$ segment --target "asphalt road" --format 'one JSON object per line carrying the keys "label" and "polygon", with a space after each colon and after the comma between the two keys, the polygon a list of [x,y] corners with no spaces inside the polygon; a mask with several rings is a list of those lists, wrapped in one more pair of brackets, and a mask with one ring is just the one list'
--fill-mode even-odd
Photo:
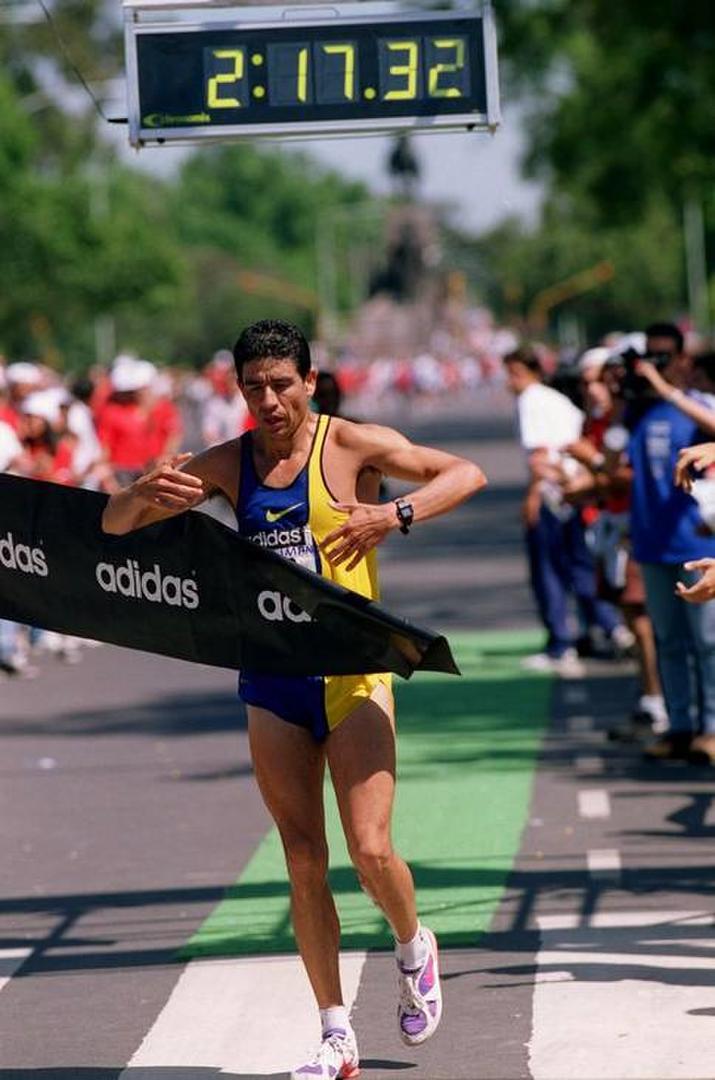
{"label": "asphalt road", "polygon": [[[270,828],[251,777],[244,723],[234,695],[234,674],[104,646],[84,652],[81,666],[43,658],[40,678],[0,684],[0,1080],[207,1080],[283,1074],[278,1069],[232,1066],[235,1056],[177,1061],[170,1048],[182,1038],[180,1022],[161,1044],[161,1021],[188,976],[177,952],[215,908]],[[488,932],[468,948],[443,952],[447,1008],[442,1032],[418,1054],[396,1042],[391,957],[367,952],[353,996],[366,1078],[384,1080],[403,1073],[414,1078],[614,1078],[713,1077],[711,1052],[715,1005],[712,935],[715,871],[712,773],[686,766],[644,766],[637,747],[608,741],[604,732],[628,712],[634,690],[630,668],[600,665],[583,680],[553,683],[551,728],[545,737],[517,860]],[[523,464],[511,441],[508,421],[449,417],[421,421],[414,434],[465,453],[483,465],[492,482],[486,492],[451,516],[390,540],[383,553],[384,602],[392,609],[438,630],[513,631],[536,626],[526,581],[517,515]],[[251,992],[258,998],[267,964],[255,962],[246,1005],[236,1004],[235,1031],[243,1050],[250,1040]],[[201,976],[210,980],[228,972],[218,959]],[[233,1008],[222,989],[214,1011]],[[270,1036],[280,1052],[281,1029]]]}

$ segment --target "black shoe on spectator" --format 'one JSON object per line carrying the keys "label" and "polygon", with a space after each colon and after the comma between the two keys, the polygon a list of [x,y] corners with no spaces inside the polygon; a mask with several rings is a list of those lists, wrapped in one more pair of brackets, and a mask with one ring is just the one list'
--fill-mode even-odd
{"label": "black shoe on spectator", "polygon": [[656,761],[661,760],[687,760],[689,755],[691,745],[693,741],[693,737],[691,733],[674,732],[662,736],[650,743],[644,748],[643,755],[646,760]]}
{"label": "black shoe on spectator", "polygon": [[607,738],[611,741],[627,743],[641,743],[651,739],[654,733],[651,716],[640,710],[636,709],[625,723],[607,728]]}
{"label": "black shoe on spectator", "polygon": [[692,739],[688,755],[688,759],[692,764],[711,765],[715,765],[715,734],[711,733],[703,733]]}

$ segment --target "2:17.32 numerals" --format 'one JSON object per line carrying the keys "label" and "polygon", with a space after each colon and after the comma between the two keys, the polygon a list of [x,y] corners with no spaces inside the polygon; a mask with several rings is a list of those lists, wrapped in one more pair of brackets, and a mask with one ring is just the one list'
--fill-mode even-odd
{"label": "2:17.32 numerals", "polygon": [[391,37],[377,39],[377,78],[372,80],[376,85],[360,84],[361,47],[357,41],[297,41],[269,43],[263,49],[242,47],[204,50],[206,109],[217,110],[246,108],[253,101],[275,106],[299,106],[305,104],[337,104],[364,101],[406,102],[424,99],[445,99],[467,97],[470,92],[468,40],[465,36],[435,36],[426,37]]}

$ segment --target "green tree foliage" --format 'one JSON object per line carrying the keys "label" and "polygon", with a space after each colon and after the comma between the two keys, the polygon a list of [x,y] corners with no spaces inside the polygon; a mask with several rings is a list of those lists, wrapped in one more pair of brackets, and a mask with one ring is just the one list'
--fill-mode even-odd
{"label": "green tree foliage", "polygon": [[[546,205],[540,224],[530,229],[516,219],[509,220],[468,246],[481,267],[476,276],[482,296],[502,319],[522,327],[525,332],[542,334],[548,326],[553,334],[559,315],[565,311],[578,319],[586,341],[595,341],[609,331],[634,329],[658,318],[680,315],[679,305],[682,294],[681,240],[679,221],[665,201],[653,203],[645,217],[629,226],[604,226],[592,215],[574,210],[554,200]],[[545,299],[543,291],[606,262],[611,264],[613,276],[555,305],[545,308],[546,328],[538,319],[539,301]]]}
{"label": "green tree foliage", "polygon": [[478,247],[483,269],[483,290],[503,315],[520,319],[528,330],[534,330],[534,309],[544,290],[607,259],[613,265],[614,277],[549,308],[551,332],[562,313],[576,317],[590,340],[615,327],[633,328],[657,317],[682,315],[686,307],[685,258],[682,223],[684,202],[693,198],[704,206],[711,236],[715,226],[715,128],[712,123],[715,107],[715,21],[710,5],[704,2],[674,4],[667,0],[634,0],[620,4],[605,0],[498,0],[503,90],[506,99],[519,102],[524,112],[527,147],[524,162],[527,175],[540,178],[546,189],[545,209],[536,227],[509,221],[480,240]]}
{"label": "green tree foliage", "polygon": [[[0,344],[9,355],[36,356],[77,367],[92,358],[94,317],[119,311],[126,304],[139,304],[151,314],[164,302],[167,287],[177,290],[182,282],[183,256],[170,234],[171,223],[157,183],[133,174],[97,157],[88,167],[69,171],[42,167],[43,139],[24,110],[21,98],[7,79],[0,79],[0,272],[5,286],[0,294]],[[96,201],[96,173],[99,168],[109,187],[106,214],[92,208]]]}
{"label": "green tree foliage", "polygon": [[690,193],[702,197],[712,191],[715,180],[715,63],[715,19],[711,3],[701,0],[673,4],[672,0],[630,0],[625,4],[607,0],[504,0],[498,5],[502,26],[502,54],[507,62],[507,86],[528,103],[530,147],[528,161],[531,171],[554,179],[559,188],[588,201],[603,220],[630,222],[648,215],[651,198],[664,196],[678,208]]}
{"label": "green tree foliage", "polygon": [[[320,301],[318,281],[317,242],[321,219],[339,209],[347,212],[366,201],[364,186],[346,181],[335,174],[317,168],[310,160],[292,153],[260,152],[245,143],[200,151],[191,156],[179,174],[173,189],[172,203],[179,239],[194,268],[194,290],[198,321],[194,327],[194,344],[189,337],[183,347],[196,348],[199,341],[213,340],[216,347],[233,339],[237,327],[243,322],[273,314],[292,319],[312,334]],[[346,304],[348,285],[343,275],[340,281],[338,300]],[[240,274],[247,270],[259,273],[253,288]]]}
{"label": "green tree foliage", "polygon": [[[196,362],[232,342],[241,323],[273,313],[292,318],[312,333],[318,308],[317,238],[322,216],[366,202],[365,190],[315,166],[294,154],[264,153],[244,144],[197,150],[177,174],[161,180],[143,171],[122,166],[105,138],[102,120],[77,83],[77,68],[102,101],[104,84],[123,70],[120,23],[105,0],[53,0],[51,24],[38,8],[35,22],[0,27],[0,265],[4,286],[0,299],[0,350],[11,356],[31,356],[72,367],[84,367],[96,358],[96,322],[113,327],[117,348],[131,349],[158,360]],[[339,272],[334,287],[335,300],[346,307],[350,297],[345,273]]]}

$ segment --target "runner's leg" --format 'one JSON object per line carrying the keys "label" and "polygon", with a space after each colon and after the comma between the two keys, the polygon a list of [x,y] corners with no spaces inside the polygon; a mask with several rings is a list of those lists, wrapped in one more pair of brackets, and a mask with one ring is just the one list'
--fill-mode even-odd
{"label": "runner's leg", "polygon": [[256,778],[265,803],[278,828],[284,848],[291,886],[291,913],[298,947],[320,1009],[342,1004],[338,961],[339,945],[339,924],[334,902],[327,883],[328,850],[325,832],[323,794],[325,750],[308,731],[283,720],[266,710],[248,705],[249,737]]}
{"label": "runner's leg", "polygon": [[416,1046],[430,1038],[438,1028],[442,1013],[437,944],[432,930],[420,926],[417,918],[413,880],[409,868],[391,846],[391,820],[395,786],[395,741],[392,697],[386,687],[378,687],[371,698],[352,712],[328,737],[327,753],[334,787],[351,858],[366,889],[384,913],[395,935],[399,998],[397,1019],[400,1036],[407,1045]]}
{"label": "runner's leg", "polygon": [[395,787],[395,740],[392,698],[387,688],[379,686],[371,698],[356,708],[327,738],[327,756],[342,822],[351,859],[367,891],[384,913],[398,941],[410,941],[415,935],[418,927],[413,879],[409,868],[392,847],[391,821]]}

